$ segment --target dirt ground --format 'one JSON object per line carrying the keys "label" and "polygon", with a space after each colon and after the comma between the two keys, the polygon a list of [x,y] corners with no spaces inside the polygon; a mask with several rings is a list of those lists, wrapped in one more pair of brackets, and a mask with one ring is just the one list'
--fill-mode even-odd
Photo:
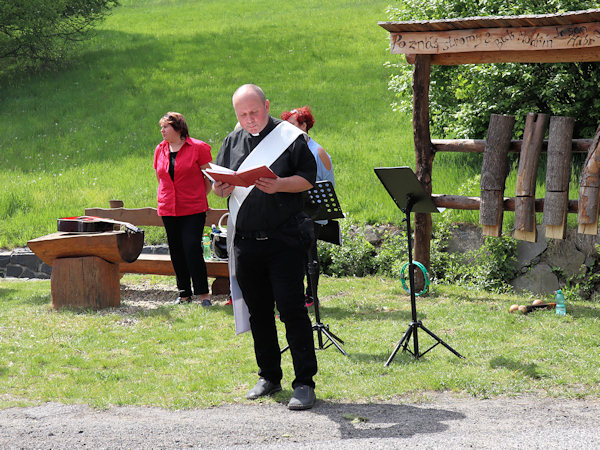
{"label": "dirt ground", "polygon": [[598,421],[600,414],[600,401],[588,401],[527,398],[478,400],[445,394],[429,394],[419,401],[397,399],[391,402],[372,404],[342,403],[319,401],[311,411],[289,411],[285,404],[261,401],[250,404],[234,404],[215,408],[177,411],[139,407],[117,407],[106,410],[96,410],[80,405],[46,404],[34,407],[12,408],[0,411],[0,448],[45,448],[59,449],[86,448],[316,448],[323,449],[466,448],[588,449],[600,448]]}

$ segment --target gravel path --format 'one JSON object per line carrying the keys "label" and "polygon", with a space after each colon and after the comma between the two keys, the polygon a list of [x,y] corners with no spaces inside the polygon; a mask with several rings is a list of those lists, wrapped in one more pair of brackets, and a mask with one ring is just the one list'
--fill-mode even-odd
{"label": "gravel path", "polygon": [[259,402],[251,404],[236,404],[207,409],[176,411],[138,407],[117,407],[101,411],[78,405],[45,404],[40,406],[0,410],[0,448],[50,448],[54,449],[89,448],[296,448],[343,449],[442,448],[528,448],[585,449],[600,448],[598,421],[600,414],[600,401],[584,401],[528,398],[479,400],[443,394],[431,394],[429,399],[418,403],[398,401],[375,404],[360,404],[319,401],[313,410],[300,412],[287,410],[286,405],[272,402]]}

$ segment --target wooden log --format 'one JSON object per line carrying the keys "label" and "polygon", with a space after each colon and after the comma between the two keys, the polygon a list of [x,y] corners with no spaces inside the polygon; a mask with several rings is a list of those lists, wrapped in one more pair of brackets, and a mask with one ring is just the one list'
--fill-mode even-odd
{"label": "wooden log", "polygon": [[598,226],[598,196],[600,185],[600,125],[599,125],[588,151],[580,179],[578,223],[579,224],[578,231],[584,234],[597,234]]}
{"label": "wooden log", "polygon": [[[416,159],[416,167],[415,174],[428,193],[432,193],[432,167],[435,154],[431,142],[429,123],[429,113],[430,65],[430,57],[426,55],[418,55],[415,59],[413,74],[413,130]],[[431,213],[416,213],[414,223],[414,259],[422,264],[429,270],[430,266],[430,245],[432,229]],[[419,270],[415,278],[415,288],[421,290],[424,285],[424,278]]]}
{"label": "wooden log", "polygon": [[575,26],[570,24],[537,26],[499,26],[487,28],[470,28],[419,31],[403,30],[399,32],[390,31],[390,48],[392,54],[428,54],[432,55],[477,52],[484,52],[495,53],[507,51],[515,52],[522,51],[531,53],[547,50],[557,51],[564,50],[570,51],[574,48],[589,48],[598,47],[600,42],[592,37],[600,33],[600,24],[596,22],[580,23]]}
{"label": "wooden log", "polygon": [[483,158],[481,176],[481,189],[480,224],[484,225],[484,234],[494,236],[500,236],[502,228],[503,212],[502,208],[506,177],[508,173],[508,151],[511,141],[515,120],[515,116],[492,114],[490,119]]}
{"label": "wooden log", "polygon": [[109,307],[116,307],[120,305],[119,266],[96,256],[87,256],[71,258],[57,258],[54,262],[51,278],[51,289],[52,307],[56,309],[65,306],[99,309]]}
{"label": "wooden log", "polygon": [[502,229],[503,207],[503,191],[481,190],[480,213],[479,223],[483,226],[483,235],[499,237],[501,234]]}
{"label": "wooden log", "polygon": [[550,191],[559,192],[568,191],[571,172],[572,137],[575,123],[575,119],[570,117],[560,116],[552,116],[550,119],[547,158],[546,191]]}
{"label": "wooden log", "polygon": [[547,238],[561,239],[565,239],[567,230],[566,221],[568,202],[568,191],[558,192],[551,192],[547,191],[546,193],[543,212],[544,213],[543,220],[545,227],[545,234]]}
{"label": "wooden log", "polygon": [[[594,47],[592,48],[579,48],[555,50],[541,50],[531,51],[527,50],[488,52],[468,52],[431,55],[431,65],[452,65],[475,64],[500,63],[553,63],[576,62],[595,62],[600,61],[600,47]],[[407,54],[406,59],[409,64],[414,64],[415,54]]]}
{"label": "wooden log", "polygon": [[[479,210],[481,201],[479,197],[473,197],[453,195],[437,194],[433,194],[432,197],[434,204],[438,207],[443,208],[463,210]],[[504,197],[503,202],[503,211],[515,211],[515,197]],[[567,213],[577,213],[579,201],[575,200],[568,200]],[[544,208],[545,199],[535,199],[535,212],[542,212]]]}
{"label": "wooden log", "polygon": [[504,191],[506,177],[508,173],[508,151],[511,141],[515,120],[515,116],[507,115],[492,114],[490,118],[482,164],[481,177],[481,190],[491,190]]}
{"label": "wooden log", "polygon": [[545,132],[548,125],[549,117],[547,114],[543,114],[527,113],[524,135],[516,183],[516,196],[531,196],[535,195],[535,188],[536,184],[538,163]]}
{"label": "wooden log", "polygon": [[545,225],[545,233],[548,238],[562,239],[566,238],[568,194],[571,171],[571,158],[572,138],[575,121],[572,117],[554,116],[550,118],[546,182],[546,193],[545,197],[543,221]]}
{"label": "wooden log", "polygon": [[549,118],[548,114],[540,114],[528,113],[526,120],[522,149],[520,157],[519,166],[516,183],[515,228],[515,238],[535,242],[537,238],[535,211],[535,191],[539,158],[543,141]]}
{"label": "wooden log", "polygon": [[[486,140],[482,139],[433,139],[432,142],[435,152],[454,152],[477,153],[483,153],[485,150]],[[572,139],[571,144],[571,149],[572,153],[587,153],[592,140],[590,139]],[[511,140],[509,148],[509,153],[520,153],[522,146],[522,140]],[[548,141],[544,140],[541,151],[546,153],[547,149]]]}
{"label": "wooden log", "polygon": [[[124,262],[119,265],[119,269],[121,273],[136,273],[145,274],[166,275],[173,276],[175,274],[169,254],[142,254],[136,261],[126,263]],[[229,277],[228,265],[228,261],[214,261],[208,260],[206,262],[208,277]]]}
{"label": "wooden log", "polygon": [[42,261],[51,266],[57,258],[92,256],[97,256],[116,264],[135,261],[140,254],[143,247],[144,237],[144,232],[135,233],[128,231],[114,231],[99,233],[78,233],[58,232],[28,241],[28,246]]}
{"label": "wooden log", "polygon": [[535,217],[535,199],[532,197],[524,196],[524,197],[515,197],[515,223],[514,225],[515,229],[514,238],[534,242],[535,242],[537,238],[536,222]]}
{"label": "wooden log", "polygon": [[[125,208],[121,207],[113,208],[95,208],[85,208],[85,215],[111,219],[130,223],[139,226],[164,226],[162,219],[157,213],[156,208],[149,207],[141,208]],[[210,209],[207,211],[206,226],[218,223],[221,216],[228,211],[225,209]],[[227,221],[227,217],[222,224],[226,225]]]}

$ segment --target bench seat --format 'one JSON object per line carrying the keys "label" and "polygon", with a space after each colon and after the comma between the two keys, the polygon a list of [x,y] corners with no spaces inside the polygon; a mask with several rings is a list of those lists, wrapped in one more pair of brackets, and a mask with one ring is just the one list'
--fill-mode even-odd
{"label": "bench seat", "polygon": [[[123,263],[119,264],[119,269],[121,273],[134,273],[143,274],[166,275],[175,275],[171,260],[169,254],[141,254],[136,261],[129,263]],[[229,278],[228,261],[208,260],[206,263],[208,277],[213,278]]]}

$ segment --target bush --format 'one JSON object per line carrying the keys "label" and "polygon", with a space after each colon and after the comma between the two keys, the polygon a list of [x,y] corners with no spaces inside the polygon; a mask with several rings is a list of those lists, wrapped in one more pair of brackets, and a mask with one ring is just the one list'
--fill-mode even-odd
{"label": "bush", "polygon": [[[484,138],[491,114],[511,114],[516,116],[515,137],[521,137],[527,112],[537,112],[569,116],[577,118],[574,136],[584,138],[593,136],[600,118],[600,63],[570,63],[566,64],[493,64],[450,66],[432,66],[430,97],[431,129],[434,136],[449,138]],[[387,8],[390,20],[420,20],[496,15],[542,14],[594,8],[600,5],[599,1],[571,0],[550,0],[546,2],[532,2],[528,0],[490,0],[482,2],[467,2],[460,0],[403,0],[399,6]],[[389,83],[389,89],[395,92],[397,100],[393,108],[404,113],[412,113],[412,66],[405,63],[396,64],[386,63],[395,69]]]}
{"label": "bush", "polygon": [[[481,289],[492,292],[505,292],[512,289],[508,283],[516,276],[516,240],[511,237],[486,237],[484,245],[479,250],[462,253],[449,253],[445,251],[453,225],[447,220],[442,220],[437,226],[433,236],[431,248],[431,269],[430,278],[433,282],[456,284]],[[342,246],[319,242],[319,259],[322,273],[331,276],[363,276],[377,274],[400,280],[402,267],[408,260],[406,231],[385,234],[382,243],[377,249],[365,239],[364,228],[347,219],[342,222]]]}
{"label": "bush", "polygon": [[34,68],[44,64],[61,60],[69,49],[76,43],[84,39],[93,26],[100,20],[104,18],[108,11],[118,5],[118,0],[6,0],[0,9],[0,58],[3,62],[4,70],[14,68],[17,64],[22,68]]}

